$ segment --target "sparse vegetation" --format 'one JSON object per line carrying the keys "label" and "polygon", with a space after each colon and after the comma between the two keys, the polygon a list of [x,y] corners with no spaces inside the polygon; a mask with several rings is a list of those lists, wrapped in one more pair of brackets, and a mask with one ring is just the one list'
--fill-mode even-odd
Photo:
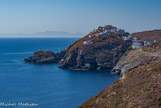
{"label": "sparse vegetation", "polygon": [[152,99],[152,95],[150,94],[148,94],[147,97],[148,99]]}
{"label": "sparse vegetation", "polygon": [[103,95],[102,97],[103,99],[106,98],[106,95]]}
{"label": "sparse vegetation", "polygon": [[130,50],[134,50],[132,46],[131,46],[127,49]]}
{"label": "sparse vegetation", "polygon": [[109,108],[107,103],[106,105],[105,103],[105,107],[108,108]]}
{"label": "sparse vegetation", "polygon": [[109,32],[109,35],[112,35],[112,32]]}
{"label": "sparse vegetation", "polygon": [[127,56],[129,54],[125,53],[124,56]]}
{"label": "sparse vegetation", "polygon": [[[143,108],[146,106],[149,108],[160,108],[161,104],[161,96],[160,91],[161,87],[159,86],[160,84],[160,75],[157,74],[161,74],[160,73],[161,67],[160,69],[161,63],[161,61],[159,60],[158,60],[142,66],[137,67],[131,70],[124,74],[123,78],[120,79],[116,81],[110,86],[106,89],[100,93],[93,99],[88,100],[88,104],[82,105],[83,108],[88,108],[86,107],[93,108],[125,108],[130,106],[130,108],[139,108],[137,107]],[[152,69],[156,71],[157,69],[157,72],[153,72]],[[155,77],[151,77],[154,76],[155,74]],[[97,104],[96,102],[97,99]]]}
{"label": "sparse vegetation", "polygon": [[101,40],[106,40],[108,38],[106,37],[100,37]]}
{"label": "sparse vegetation", "polygon": [[141,82],[140,81],[139,86],[144,86],[145,82]]}
{"label": "sparse vegetation", "polygon": [[143,47],[142,50],[142,51],[146,51],[144,52],[148,51],[148,48],[147,47]]}
{"label": "sparse vegetation", "polygon": [[152,71],[159,71],[161,68],[160,66],[154,66],[156,67],[152,67]]}
{"label": "sparse vegetation", "polygon": [[161,96],[156,102],[157,105],[161,106]]}

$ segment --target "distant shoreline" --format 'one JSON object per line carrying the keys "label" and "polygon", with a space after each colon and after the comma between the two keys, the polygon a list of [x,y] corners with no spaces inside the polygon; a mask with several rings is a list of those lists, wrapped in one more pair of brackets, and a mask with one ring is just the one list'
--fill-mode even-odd
{"label": "distant shoreline", "polygon": [[15,38],[19,39],[17,38],[21,39],[25,38],[23,39],[30,38],[37,39],[44,38],[48,38],[46,39],[53,38],[83,38],[81,37],[0,37],[0,39],[17,39]]}

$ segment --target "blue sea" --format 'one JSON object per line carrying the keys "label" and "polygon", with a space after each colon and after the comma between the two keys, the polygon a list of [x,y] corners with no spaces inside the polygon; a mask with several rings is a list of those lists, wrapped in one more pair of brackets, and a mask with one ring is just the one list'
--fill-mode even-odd
{"label": "blue sea", "polygon": [[33,55],[34,52],[41,48],[42,50],[47,51],[59,52],[77,40],[79,38],[50,38],[52,39],[46,38],[11,38],[13,39],[7,38],[0,38],[0,45],[0,108],[4,108],[5,107],[1,105],[3,103],[7,104],[8,103],[12,103],[16,106],[9,106],[5,108],[25,108],[25,106],[18,105],[19,102],[32,104],[33,103],[38,105],[27,107],[28,108],[75,108],[80,105],[91,97],[97,95],[100,91],[104,89],[115,81],[119,78],[119,76],[111,74],[110,71],[80,71],[64,70],[56,68],[61,64],[43,64],[43,65],[24,63],[23,59]]}

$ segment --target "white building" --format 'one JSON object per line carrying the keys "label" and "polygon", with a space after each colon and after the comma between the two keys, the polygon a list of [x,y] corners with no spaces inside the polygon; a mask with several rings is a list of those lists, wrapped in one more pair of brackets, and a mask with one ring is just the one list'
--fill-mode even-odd
{"label": "white building", "polygon": [[108,31],[106,29],[103,33],[103,35],[108,35]]}
{"label": "white building", "polygon": [[156,43],[158,42],[158,39],[156,37],[153,42]]}
{"label": "white building", "polygon": [[122,29],[112,29],[107,32],[110,32],[117,34],[121,34],[124,35],[125,33],[126,32]]}
{"label": "white building", "polygon": [[138,42],[133,42],[133,45],[132,46],[134,49],[142,47],[142,43]]}
{"label": "white building", "polygon": [[83,44],[84,44],[88,45],[92,43],[89,41],[84,41]]}
{"label": "white building", "polygon": [[96,36],[102,36],[103,35],[102,31],[101,33],[97,33]]}
{"label": "white building", "polygon": [[134,36],[133,41],[137,41],[139,39],[135,37]]}
{"label": "white building", "polygon": [[147,42],[148,45],[152,43],[151,42]]}
{"label": "white building", "polygon": [[93,35],[89,35],[89,38],[95,37]]}
{"label": "white building", "polygon": [[148,42],[146,41],[144,41],[144,46],[147,46],[148,44]]}
{"label": "white building", "polygon": [[125,36],[123,37],[125,41],[131,40],[131,37],[129,36],[127,37]]}
{"label": "white building", "polygon": [[117,29],[111,29],[110,32],[117,33]]}

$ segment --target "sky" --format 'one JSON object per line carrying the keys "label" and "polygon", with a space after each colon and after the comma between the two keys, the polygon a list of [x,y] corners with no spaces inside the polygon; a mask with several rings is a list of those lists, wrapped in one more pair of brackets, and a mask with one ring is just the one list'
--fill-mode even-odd
{"label": "sky", "polygon": [[131,33],[141,31],[157,29],[161,29],[161,0],[0,0],[0,33],[29,33],[49,31],[64,31],[74,33],[80,32],[85,34],[88,33],[99,26],[109,25],[113,25],[119,28],[125,29],[126,31]]}

